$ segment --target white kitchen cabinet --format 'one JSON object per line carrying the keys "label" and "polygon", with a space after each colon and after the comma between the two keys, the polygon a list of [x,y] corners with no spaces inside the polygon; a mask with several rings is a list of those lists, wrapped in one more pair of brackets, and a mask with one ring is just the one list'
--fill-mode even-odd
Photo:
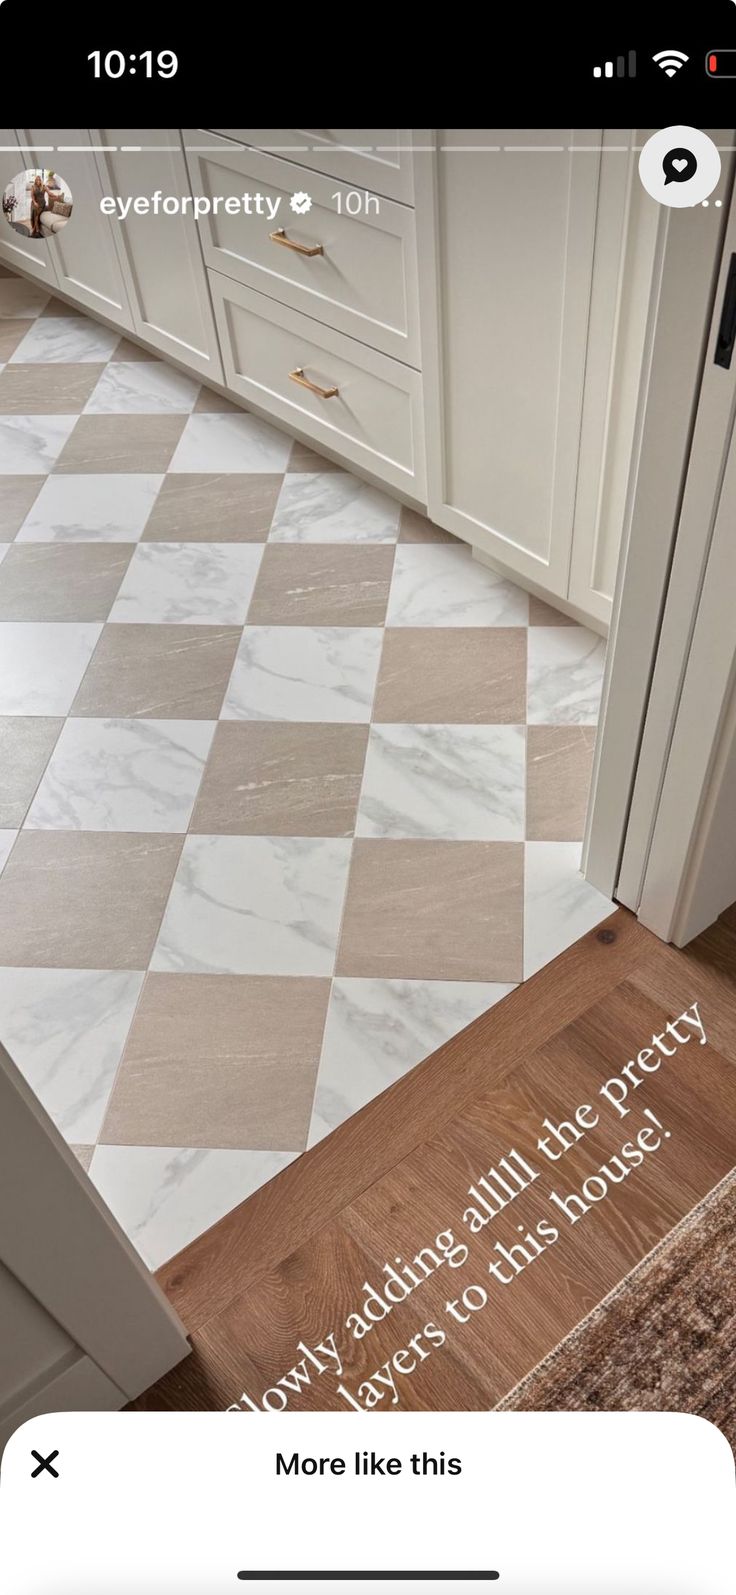
{"label": "white kitchen cabinet", "polygon": [[416,156],[423,182],[417,192],[425,383],[430,468],[428,487],[430,517],[556,596],[567,593],[582,408],[600,164],[600,132],[439,130],[436,155]]}
{"label": "white kitchen cabinet", "polygon": [[228,138],[282,155],[307,168],[342,180],[371,192],[413,205],[412,140],[410,131],[405,129],[357,130],[218,129],[214,131]]}
{"label": "white kitchen cabinet", "polygon": [[[30,275],[39,281],[47,283],[50,291],[57,286],[55,262],[50,254],[45,240],[32,240],[15,231],[3,215],[0,219],[0,259],[13,269]],[[4,194],[7,184],[31,163],[27,151],[21,151],[18,135],[14,129],[0,129],[0,191]],[[55,160],[54,154],[45,157],[44,164],[47,159]]]}
{"label": "white kitchen cabinet", "polygon": [[90,133],[86,130],[64,130],[63,143],[76,148],[54,149],[52,153],[43,153],[44,147],[56,145],[60,135],[53,130],[21,129],[19,136],[27,142],[29,163],[51,167],[59,172],[71,190],[73,202],[72,216],[68,224],[47,240],[45,249],[55,270],[58,286],[86,308],[111,319],[127,330],[132,330],[133,323],[122,273],[113,239],[111,220],[99,210],[103,189],[91,150]]}
{"label": "white kitchen cabinet", "polygon": [[[192,214],[137,213],[132,206],[123,222],[112,217],[112,227],[130,303],[134,330],[152,346],[218,383],[222,381],[222,368],[196,223]],[[158,191],[163,197],[188,195],[190,187],[178,130],[102,129],[94,133],[95,142],[103,147],[99,157],[106,193],[124,198],[149,197]]]}
{"label": "white kitchen cabinet", "polygon": [[422,502],[426,493],[420,374],[410,367],[257,292],[211,271],[210,281],[223,350],[227,386],[247,402],[265,410],[282,423],[302,431],[342,457],[347,467],[358,466],[386,485]]}
{"label": "white kitchen cabinet", "polygon": [[437,130],[435,152],[416,154],[417,226],[428,466],[428,513],[432,519],[472,544],[477,553],[604,629],[610,617],[656,251],[659,210],[637,183],[634,133],[593,130],[496,130]]}
{"label": "white kitchen cabinet", "polygon": [[[294,162],[196,130],[186,130],[184,139],[193,192],[211,199],[216,196],[236,202],[244,192],[260,193],[272,216],[218,213],[201,218],[200,229],[206,265],[414,367],[420,366],[414,213],[410,207],[377,197],[354,215],[348,210],[355,191],[329,177],[305,172]],[[308,180],[311,205],[306,215],[294,215],[289,200]]]}
{"label": "white kitchen cabinet", "polygon": [[[226,129],[104,130],[88,135],[26,131],[42,161],[42,144],[92,143],[96,152],[46,153],[74,189],[72,224],[51,244],[32,245],[3,230],[0,256],[215,384],[416,505],[500,570],[603,631],[609,620],[627,499],[642,369],[667,219],[638,183],[637,151],[646,134],[617,130],[465,130],[375,131]],[[159,194],[158,214],[130,209],[124,222],[98,211],[101,193],[133,201]],[[167,215],[162,201],[195,193],[223,202],[198,224],[190,210]],[[278,220],[234,207],[245,192],[280,201]],[[382,197],[353,214],[334,200],[349,188]],[[2,170],[10,177],[22,158],[15,133]],[[301,188],[311,194],[311,208],[291,211],[289,198]]]}

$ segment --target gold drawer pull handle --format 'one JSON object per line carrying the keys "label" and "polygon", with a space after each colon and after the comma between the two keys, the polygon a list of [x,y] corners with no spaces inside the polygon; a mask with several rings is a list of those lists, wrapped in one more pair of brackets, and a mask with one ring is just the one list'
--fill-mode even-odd
{"label": "gold drawer pull handle", "polygon": [[328,388],[323,388],[314,383],[306,377],[303,368],[297,368],[289,373],[290,380],[294,381],[322,399],[328,399],[339,394],[339,388],[335,386]]}
{"label": "gold drawer pull handle", "polygon": [[270,240],[304,256],[310,257],[321,256],[324,252],[322,244],[310,246],[294,241],[288,238],[283,227],[269,233]]}

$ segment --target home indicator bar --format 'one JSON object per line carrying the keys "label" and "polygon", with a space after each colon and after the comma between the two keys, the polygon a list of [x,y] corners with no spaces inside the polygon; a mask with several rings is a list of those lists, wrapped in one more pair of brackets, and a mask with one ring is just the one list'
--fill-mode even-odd
{"label": "home indicator bar", "polygon": [[238,1580],[299,1581],[341,1580],[364,1581],[394,1580],[407,1582],[416,1581],[459,1581],[472,1582],[495,1581],[501,1577],[497,1570],[458,1570],[454,1571],[442,1570],[401,1571],[379,1570],[344,1571],[336,1570],[314,1571],[272,1571],[242,1570],[237,1573]]}

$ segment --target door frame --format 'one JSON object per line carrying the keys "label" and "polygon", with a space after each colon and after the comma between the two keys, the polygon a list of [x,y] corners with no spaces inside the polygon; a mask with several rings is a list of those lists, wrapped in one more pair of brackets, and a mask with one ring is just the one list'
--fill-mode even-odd
{"label": "door frame", "polygon": [[[692,540],[702,520],[682,516],[716,305],[720,314],[725,240],[733,225],[734,154],[723,154],[724,203],[719,222],[714,207],[706,226],[702,208],[662,210],[627,504],[609,640],[582,863],[585,878],[600,891],[638,913],[663,779],[695,618],[699,588],[684,589],[688,624],[665,625],[675,561],[698,559]],[[715,142],[733,151],[734,131],[711,130]],[[711,459],[709,480],[712,500],[720,479]],[[669,695],[659,692],[659,682],[668,679]]]}
{"label": "door frame", "polygon": [[5,1049],[0,1044],[0,1262],[68,1336],[79,1356],[70,1355],[41,1389],[32,1384],[20,1391],[12,1411],[0,1411],[0,1433],[32,1413],[82,1403],[115,1410],[137,1396],[190,1353],[184,1326]]}
{"label": "door frame", "polygon": [[[733,612],[736,589],[736,434],[734,427],[736,372],[715,369],[722,380],[730,423],[723,470],[719,467],[715,506],[701,503],[702,513],[695,526],[708,543],[703,570],[697,572],[699,599],[688,643],[685,671],[678,696],[640,892],[638,915],[643,924],[665,939],[684,945],[708,926],[736,899],[736,841],[733,834],[736,797],[736,637]],[[706,457],[715,438],[704,438]],[[642,753],[651,739],[647,723]],[[729,260],[733,251],[728,243],[726,253]]]}

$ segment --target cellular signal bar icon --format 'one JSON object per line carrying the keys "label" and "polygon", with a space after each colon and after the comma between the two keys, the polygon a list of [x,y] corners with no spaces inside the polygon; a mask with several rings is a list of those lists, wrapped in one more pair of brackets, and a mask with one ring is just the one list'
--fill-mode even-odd
{"label": "cellular signal bar icon", "polygon": [[627,55],[617,55],[615,62],[611,59],[604,62],[603,66],[597,65],[593,67],[593,77],[597,79],[612,79],[614,75],[618,78],[631,77],[636,77],[636,50],[630,50]]}

